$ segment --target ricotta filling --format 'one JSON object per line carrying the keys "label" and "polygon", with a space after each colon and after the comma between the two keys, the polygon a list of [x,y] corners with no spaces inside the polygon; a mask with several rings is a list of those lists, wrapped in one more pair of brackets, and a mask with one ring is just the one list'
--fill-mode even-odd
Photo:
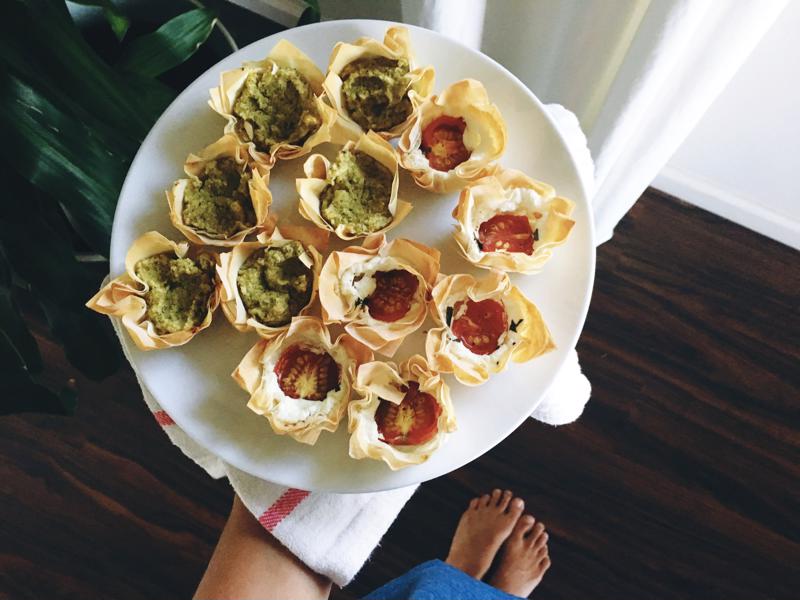
{"label": "ricotta filling", "polygon": [[[498,198],[487,199],[479,203],[475,203],[472,209],[470,226],[473,233],[471,244],[476,251],[482,252],[477,242],[480,225],[500,213],[506,214],[523,215],[528,218],[532,232],[543,227],[547,219],[546,202],[536,191],[528,188],[514,188],[507,191],[505,195]],[[507,252],[504,250],[495,250],[495,252]]]}
{"label": "ricotta filling", "polygon": [[[405,266],[392,257],[382,257],[378,256],[363,262],[356,263],[344,271],[340,279],[339,286],[341,296],[350,307],[360,307],[364,321],[385,324],[385,322],[372,318],[364,301],[376,290],[375,273],[379,271],[408,270]],[[425,283],[421,281],[419,286],[409,309],[406,315],[415,315],[419,311],[422,300],[422,295],[426,288]]]}
{"label": "ricotta filling", "polygon": [[345,401],[346,390],[342,382],[344,375],[344,365],[349,358],[338,348],[332,348],[327,351],[335,360],[339,368],[340,383],[337,388],[329,390],[325,398],[319,401],[293,397],[286,395],[280,387],[275,369],[276,364],[284,350],[298,343],[305,348],[320,354],[325,351],[312,343],[286,340],[279,351],[274,353],[265,360],[263,366],[262,385],[268,397],[272,398],[272,405],[268,411],[275,419],[291,426],[297,426],[323,420],[337,412],[337,408]]}

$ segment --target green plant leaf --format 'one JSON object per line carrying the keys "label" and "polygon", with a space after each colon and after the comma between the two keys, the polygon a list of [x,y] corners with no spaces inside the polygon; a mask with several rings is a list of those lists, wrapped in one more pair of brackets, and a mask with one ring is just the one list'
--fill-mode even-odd
{"label": "green plant leaf", "polygon": [[298,26],[320,22],[321,18],[321,13],[318,0],[305,0],[307,7],[302,14],[297,24]]}
{"label": "green plant leaf", "polygon": [[216,14],[206,9],[195,9],[175,17],[150,34],[144,35],[130,42],[123,52],[116,66],[120,69],[144,76],[155,77],[180,64],[192,56],[209,36],[216,22]]}
{"label": "green plant leaf", "polygon": [[0,330],[0,399],[0,415],[4,415],[22,412],[42,412],[60,414],[71,414],[75,411],[77,397],[73,389],[66,387],[58,395],[36,382],[25,368],[14,346],[4,331]]}
{"label": "green plant leaf", "polygon": [[85,113],[77,120],[71,106],[57,106],[48,100],[36,89],[7,72],[0,75],[0,135],[6,142],[0,149],[0,153],[17,172],[61,202],[82,238],[99,253],[107,255],[113,216],[119,190],[136,149],[136,143],[123,137]]}
{"label": "green plant leaf", "polygon": [[4,71],[4,63],[24,80],[34,84],[51,100],[65,98],[80,106],[96,120],[113,125],[120,134],[141,142],[159,113],[150,113],[139,101],[139,90],[128,86],[120,75],[101,59],[97,55],[81,36],[65,7],[63,0],[4,0],[0,30],[0,71]]}
{"label": "green plant leaf", "polygon": [[130,25],[130,21],[115,5],[111,0],[69,0],[75,3],[86,6],[93,6],[102,8],[104,15],[116,37],[121,41],[124,37]]}
{"label": "green plant leaf", "polygon": [[4,332],[22,362],[25,369],[31,373],[37,373],[41,371],[43,365],[37,342],[30,332],[15,302],[12,294],[11,275],[4,255],[0,251],[0,331]]}
{"label": "green plant leaf", "polygon": [[[43,309],[51,332],[62,344],[68,359],[83,373],[92,379],[101,379],[116,371],[121,363],[119,345],[107,319],[86,309],[84,303],[95,293],[100,283],[88,266],[77,261],[70,243],[44,220],[34,201],[28,212],[0,221],[0,241],[6,255],[16,274],[29,285],[30,292]],[[37,232],[35,237],[30,235],[31,230]]]}
{"label": "green plant leaf", "polygon": [[55,303],[47,296],[37,293],[39,302],[45,313],[51,333],[62,343],[67,359],[85,375],[94,380],[101,380],[117,371],[121,363],[121,353],[118,341],[107,317],[91,312],[82,304],[76,309]]}
{"label": "green plant leaf", "polygon": [[130,22],[128,18],[114,9],[113,7],[104,7],[103,12],[111,28],[118,40],[122,41],[124,38],[130,26]]}

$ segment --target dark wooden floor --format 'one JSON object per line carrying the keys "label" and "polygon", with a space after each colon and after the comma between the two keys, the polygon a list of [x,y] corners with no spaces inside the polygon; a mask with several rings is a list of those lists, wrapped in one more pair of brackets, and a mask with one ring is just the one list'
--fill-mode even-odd
{"label": "dark wooden floor", "polygon": [[[797,598],[800,590],[800,260],[797,252],[650,190],[620,225],[613,240],[599,249],[596,288],[586,328],[578,348],[585,371],[593,383],[593,398],[580,422],[556,430],[530,420],[487,455],[464,468],[421,487],[356,580],[335,598],[355,598],[425,559],[444,555],[460,511],[470,497],[496,486],[515,489],[550,530],[552,566],[535,598],[737,599]],[[230,505],[231,493],[226,483],[213,481],[171,446],[140,400],[132,375],[127,371],[100,385],[78,379],[82,398],[75,418],[30,415],[0,418],[0,598],[92,598],[141,599],[189,597],[205,566]],[[71,373],[52,344],[40,337],[57,379]]]}

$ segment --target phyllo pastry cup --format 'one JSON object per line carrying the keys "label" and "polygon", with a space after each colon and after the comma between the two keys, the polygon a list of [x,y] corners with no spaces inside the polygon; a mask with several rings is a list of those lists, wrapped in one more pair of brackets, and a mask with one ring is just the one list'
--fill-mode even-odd
{"label": "phyllo pastry cup", "polygon": [[353,43],[337,42],[329,61],[328,72],[323,85],[328,98],[339,114],[334,142],[342,143],[347,140],[355,140],[364,132],[373,130],[388,140],[398,136],[411,124],[415,109],[410,97],[413,94],[420,98],[426,98],[432,92],[435,74],[432,66],[417,67],[410,45],[408,30],[404,27],[389,27],[382,43],[370,38],[360,38]]}
{"label": "phyllo pastry cup", "polygon": [[263,337],[269,337],[287,329],[294,317],[307,314],[316,296],[319,272],[323,261],[318,248],[324,250],[327,245],[328,233],[312,227],[295,227],[285,226],[281,229],[276,228],[270,236],[265,232],[258,236],[258,242],[242,242],[227,253],[221,254],[218,272],[221,283],[221,299],[223,312],[233,326],[240,331],[254,330]]}
{"label": "phyllo pastry cup", "polygon": [[454,237],[467,260],[479,267],[531,274],[540,271],[546,261],[550,258],[555,247],[565,242],[575,222],[570,217],[575,205],[571,200],[557,196],[553,187],[545,183],[531,178],[518,170],[506,169],[497,171],[494,175],[482,178],[469,185],[462,191],[453,215],[457,222]]}
{"label": "phyllo pastry cup", "polygon": [[210,107],[228,120],[224,132],[234,134],[240,142],[247,145],[254,159],[270,166],[278,159],[291,159],[308,153],[317,145],[330,141],[330,130],[337,117],[336,111],[322,100],[324,76],[309,57],[288,41],[280,40],[264,60],[245,63],[242,67],[221,73],[219,86],[210,90]]}
{"label": "phyllo pastry cup", "polygon": [[219,304],[219,282],[215,276],[216,254],[191,247],[187,242],[175,243],[154,230],[138,238],[129,249],[125,261],[126,273],[108,282],[88,303],[87,307],[103,314],[119,317],[138,348],[145,351],[182,345],[211,324],[213,312]]}
{"label": "phyllo pastry cup", "polygon": [[272,195],[268,188],[269,180],[269,169],[250,160],[246,145],[241,144],[233,134],[227,134],[201,151],[198,155],[189,154],[183,169],[190,178],[177,180],[166,193],[172,224],[191,241],[197,244],[220,246],[234,246],[250,234],[267,228]]}
{"label": "phyllo pastry cup", "polygon": [[428,301],[439,271],[440,251],[408,239],[396,239],[387,243],[384,234],[375,234],[366,238],[360,247],[355,246],[330,254],[321,270],[319,289],[323,320],[327,323],[345,323],[345,331],[373,350],[392,357],[407,335],[419,328],[426,319]]}
{"label": "phyllo pastry cup", "polygon": [[384,461],[393,470],[425,462],[456,428],[456,420],[448,387],[439,374],[431,370],[423,356],[414,355],[398,367],[392,362],[370,362],[359,367],[356,382],[356,391],[364,395],[363,399],[351,401],[348,407],[348,427],[350,434],[349,455],[356,459],[370,458]]}
{"label": "phyllo pastry cup", "polygon": [[507,274],[497,271],[493,271],[478,281],[467,273],[442,277],[433,290],[431,310],[434,319],[439,327],[429,329],[426,340],[426,353],[432,369],[445,373],[453,373],[458,381],[467,385],[478,385],[487,381],[490,375],[505,370],[509,359],[519,363],[526,362],[555,348],[551,335],[537,307],[516,287],[511,285]]}
{"label": "phyllo pastry cup", "polygon": [[[441,193],[450,192],[492,172],[495,167],[494,163],[504,152],[507,140],[506,126],[497,107],[491,103],[484,86],[474,79],[465,79],[451,85],[438,96],[433,96],[420,103],[410,125],[404,132],[398,144],[401,165],[410,172],[418,185],[426,189]],[[413,96],[415,104],[421,101]]]}
{"label": "phyllo pastry cup", "polygon": [[314,445],[322,431],[334,432],[345,413],[356,371],[360,364],[371,361],[374,355],[369,350],[347,334],[342,335],[332,344],[329,331],[318,318],[303,316],[294,319],[288,329],[270,338],[263,338],[247,353],[231,376],[250,396],[248,407],[254,412],[266,417],[275,433],[289,436],[302,443]]}
{"label": "phyllo pastry cup", "polygon": [[347,142],[332,163],[324,156],[317,154],[310,156],[304,164],[305,178],[296,179],[296,188],[300,197],[298,209],[301,215],[321,228],[334,232],[340,239],[349,240],[389,230],[403,220],[411,210],[411,204],[398,198],[399,170],[395,152],[391,145],[374,132],[361,135],[357,142]]}

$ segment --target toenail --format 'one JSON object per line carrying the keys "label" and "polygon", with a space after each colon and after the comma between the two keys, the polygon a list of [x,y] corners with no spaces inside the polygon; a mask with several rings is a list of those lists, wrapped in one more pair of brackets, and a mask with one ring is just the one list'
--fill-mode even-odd
{"label": "toenail", "polygon": [[523,500],[519,498],[515,498],[512,502],[513,506],[520,509],[524,506],[524,504]]}

